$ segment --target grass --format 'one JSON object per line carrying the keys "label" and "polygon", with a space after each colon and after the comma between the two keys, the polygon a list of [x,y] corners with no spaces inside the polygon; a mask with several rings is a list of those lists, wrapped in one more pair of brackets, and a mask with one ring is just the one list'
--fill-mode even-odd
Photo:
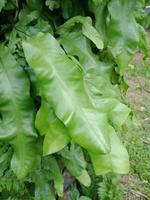
{"label": "grass", "polygon": [[149,64],[150,66],[150,61],[144,63],[139,61],[140,54],[138,54],[134,61],[136,66],[131,65],[131,67],[127,74],[127,81],[129,85],[128,95],[130,104],[133,109],[136,120],[137,120],[134,126],[131,127],[125,135],[124,139],[130,156],[130,163],[131,167],[130,174],[121,178],[121,180],[124,186],[125,195],[124,200],[141,200],[150,199],[150,71]]}

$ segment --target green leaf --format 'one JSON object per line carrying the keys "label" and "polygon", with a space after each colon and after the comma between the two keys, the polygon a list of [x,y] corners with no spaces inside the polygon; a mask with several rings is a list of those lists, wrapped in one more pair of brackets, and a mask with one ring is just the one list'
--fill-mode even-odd
{"label": "green leaf", "polygon": [[71,200],[79,200],[80,193],[79,192],[76,186],[72,186],[69,191],[70,196]]}
{"label": "green leaf", "polygon": [[[102,73],[95,69],[92,69],[88,71],[84,78],[86,82],[86,84],[87,90],[92,102],[94,107],[100,111],[101,113],[105,113],[108,119],[115,127],[119,127],[123,125],[127,119],[130,112],[130,109],[124,104],[119,101],[118,96],[118,89],[111,85],[111,84],[108,77],[102,77]],[[107,125],[111,146],[111,150],[109,154],[103,155],[91,154],[91,156],[95,171],[97,175],[105,174],[106,173],[110,171],[117,173],[127,173],[129,169],[129,161],[128,154],[125,148],[121,143],[113,128],[109,125]]]}
{"label": "green leaf", "polygon": [[45,135],[47,132],[51,122],[55,120],[55,116],[54,116],[52,108],[50,108],[50,107],[47,103],[46,101],[42,100],[40,109],[38,111],[36,115],[35,126],[39,132],[41,136]]}
{"label": "green leaf", "polygon": [[124,124],[128,117],[131,110],[126,105],[121,102],[121,99],[119,99],[120,95],[119,88],[115,85],[114,87],[110,81],[108,75],[101,72],[101,70],[95,69],[90,69],[92,70],[88,70],[84,77],[85,83],[89,95],[94,107],[103,113],[106,113],[108,120],[110,120],[114,126],[115,125],[116,127],[120,127]]}
{"label": "green leaf", "polygon": [[103,2],[103,0],[92,0],[92,1],[96,6],[100,5],[98,4]]}
{"label": "green leaf", "polygon": [[42,0],[27,0],[27,5],[30,10],[37,10],[41,11],[42,9]]}
{"label": "green leaf", "polygon": [[33,67],[38,81],[38,86],[40,90],[40,95],[47,100],[47,101],[53,108],[58,118],[64,123],[68,130],[71,138],[77,143],[91,152],[100,153],[107,153],[109,150],[109,140],[107,136],[107,121],[105,115],[101,114],[93,108],[84,88],[83,75],[81,70],[76,63],[69,59],[65,53],[61,48],[56,40],[49,34],[42,34],[42,33],[31,38],[23,43],[24,50],[26,59],[30,66]]}
{"label": "green leaf", "polygon": [[18,178],[22,178],[26,176],[29,171],[33,170],[37,163],[38,159],[38,153],[36,145],[36,141],[37,135],[34,126],[34,112],[32,100],[29,93],[30,86],[29,81],[24,71],[18,64],[14,58],[9,52],[8,48],[0,45],[0,83],[1,81],[0,94],[1,97],[0,102],[0,113],[2,117],[0,124],[0,140],[4,140],[9,142],[12,145],[14,152],[11,162],[11,166],[13,170],[18,177]]}
{"label": "green leaf", "polygon": [[63,176],[60,171],[59,167],[55,158],[54,157],[50,157],[49,161],[49,165],[51,174],[50,175],[51,177],[54,181],[54,187],[58,195],[61,197],[63,196],[64,179]]}
{"label": "green leaf", "polygon": [[7,1],[8,0],[1,0],[0,3],[0,13],[2,9],[5,5]]}
{"label": "green leaf", "polygon": [[41,135],[45,135],[43,147],[43,154],[46,155],[54,153],[60,150],[66,146],[69,141],[68,131],[62,122],[57,117],[54,113],[52,109],[44,100],[42,100],[42,104],[40,109],[37,114],[35,123],[36,127],[40,133]]}
{"label": "green leaf", "polygon": [[34,10],[32,11],[26,7],[24,9],[23,8],[19,14],[19,20],[17,24],[16,22],[16,28],[22,31],[26,31],[24,29],[26,28],[26,24],[27,25],[33,21],[39,18],[40,16],[40,12],[38,10]]}
{"label": "green leaf", "polygon": [[[81,29],[81,28],[76,27],[77,25],[77,18],[73,18],[69,20],[64,24],[59,27],[58,28],[57,32],[60,36],[59,39],[59,43],[63,45],[63,47],[68,54],[74,56],[78,59],[80,63],[83,67],[85,71],[91,68],[97,68],[108,75],[112,72],[112,64],[108,64],[100,62],[99,59],[98,55],[96,55],[92,52],[90,40],[84,35]],[[76,22],[73,26],[73,22],[75,21]],[[91,34],[91,37],[93,37],[93,34]],[[86,18],[83,18],[84,19],[82,20],[86,20]],[[82,19],[82,17],[79,18],[81,18],[80,21]]]}
{"label": "green leaf", "polygon": [[52,34],[53,34],[52,28],[51,27],[49,23],[41,18],[40,17],[37,21],[37,23],[33,26],[29,26],[26,31],[26,34],[31,36],[36,34],[40,32],[48,32]]}
{"label": "green leaf", "polygon": [[[59,43],[64,46],[63,47],[69,56],[70,55],[71,55],[78,59],[80,63],[83,67],[86,71],[87,70],[91,68],[99,67],[101,65],[100,61],[98,61],[97,57],[93,54],[91,49],[90,42],[82,33],[80,30],[76,29],[72,32],[69,32],[65,31],[64,34],[59,31],[57,32],[60,34]],[[59,30],[63,29],[63,26],[59,29]]]}
{"label": "green leaf", "polygon": [[[7,3],[5,5],[4,10],[12,10],[16,8],[16,4],[17,4],[16,0],[8,0],[10,1],[4,0],[7,1]],[[3,1],[3,0],[2,0],[2,1]]]}
{"label": "green leaf", "polygon": [[106,1],[100,0],[89,0],[89,6],[90,10],[94,13],[95,19],[95,26],[97,30],[100,34],[105,44],[106,47],[107,43],[107,39],[110,39],[108,38],[107,37],[107,25],[108,13],[108,9],[107,7],[109,0],[104,0]]}
{"label": "green leaf", "polygon": [[84,15],[84,4],[86,4],[82,1],[78,0],[65,0],[61,1],[61,9],[62,15],[64,19],[68,19],[75,16]]}
{"label": "green leaf", "polygon": [[58,9],[60,6],[60,0],[46,0],[45,4],[48,6],[51,11],[55,10],[53,9]]}
{"label": "green leaf", "polygon": [[78,26],[76,25],[81,25],[82,34],[87,37],[87,38],[93,42],[98,49],[103,49],[104,45],[103,46],[103,42],[100,36],[100,35],[92,25],[92,21],[90,17],[87,17],[78,16],[74,17],[70,19],[64,24],[58,28],[58,32],[59,34],[63,34],[67,33],[66,34],[70,31],[72,31],[73,27],[74,29]]}
{"label": "green leaf", "polygon": [[44,174],[42,172],[38,171],[37,172],[35,180],[35,199],[38,200],[55,200],[55,198],[54,193],[50,184],[48,184],[44,177]]}
{"label": "green leaf", "polygon": [[142,52],[143,52],[144,56],[144,58],[147,58],[148,56],[148,52],[150,48],[150,44],[149,46],[147,35],[144,29],[140,24],[139,27],[139,38],[140,36],[139,47]]}
{"label": "green leaf", "polygon": [[129,169],[129,159],[127,151],[120,141],[117,135],[112,127],[109,127],[110,130],[109,133],[111,145],[111,151],[107,155],[103,155],[91,154],[91,157],[95,171],[96,175],[101,175],[109,172],[113,172],[121,174],[125,174],[128,173]]}
{"label": "green leaf", "polygon": [[63,158],[61,159],[64,164],[68,170],[71,174],[72,176],[76,177],[77,180],[85,186],[87,187],[90,186],[91,182],[90,177],[86,169],[86,161],[84,160],[84,156],[82,150],[79,146],[73,145],[72,146],[71,150],[69,150],[66,148],[60,152],[60,153]]}
{"label": "green leaf", "polygon": [[[120,72],[123,73],[125,68],[128,64],[132,57],[135,52],[135,51],[138,46],[139,40],[138,27],[135,19],[133,13],[134,6],[135,4],[135,0],[131,1],[112,0],[108,5],[108,8],[110,16],[110,20],[108,24],[107,31],[108,43],[108,47],[115,59],[120,69]],[[116,11],[117,9],[117,13],[116,15]]]}
{"label": "green leaf", "polygon": [[91,200],[91,198],[85,196],[81,196],[79,200]]}

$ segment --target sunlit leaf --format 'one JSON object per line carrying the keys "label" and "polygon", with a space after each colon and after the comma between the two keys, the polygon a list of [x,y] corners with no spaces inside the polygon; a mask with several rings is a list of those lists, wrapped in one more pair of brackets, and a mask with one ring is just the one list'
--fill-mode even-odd
{"label": "sunlit leaf", "polygon": [[110,131],[109,131],[111,143],[111,150],[109,154],[107,155],[101,155],[91,154],[91,158],[93,163],[96,175],[101,175],[109,172],[113,172],[117,173],[124,174],[128,173],[129,169],[129,159],[127,151],[120,141],[118,137],[112,127],[110,127]]}
{"label": "sunlit leaf", "polygon": [[109,150],[109,140],[107,136],[107,122],[105,116],[101,115],[98,111],[94,109],[86,93],[82,77],[82,72],[80,68],[71,60],[67,57],[65,53],[61,48],[56,40],[49,34],[42,34],[42,33],[31,38],[23,43],[24,53],[25,51],[25,56],[30,66],[33,67],[38,81],[37,85],[40,89],[40,95],[47,100],[47,101],[53,108],[58,118],[60,118],[67,128],[72,139],[83,147],[92,152],[107,153]]}

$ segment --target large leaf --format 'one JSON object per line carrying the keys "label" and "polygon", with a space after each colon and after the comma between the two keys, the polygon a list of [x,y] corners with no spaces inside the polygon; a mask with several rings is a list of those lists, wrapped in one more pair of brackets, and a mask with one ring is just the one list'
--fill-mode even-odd
{"label": "large leaf", "polygon": [[110,133],[109,131],[111,143],[111,151],[109,154],[105,155],[97,155],[91,154],[91,158],[93,163],[96,175],[101,175],[109,172],[113,172],[121,174],[125,174],[128,173],[129,169],[129,159],[127,151],[120,141],[118,137],[112,127],[110,127]]}
{"label": "large leaf", "polygon": [[54,37],[49,34],[43,34],[41,33],[29,39],[25,42],[23,44],[26,59],[30,66],[33,67],[38,81],[37,85],[40,89],[40,95],[47,100],[48,103],[51,104],[57,116],[61,119],[68,129],[69,133],[73,140],[89,151],[94,153],[107,153],[109,150],[109,140],[107,136],[108,131],[107,128],[107,121],[105,115],[101,114],[93,108],[84,88],[84,84],[82,76],[82,71],[75,62],[68,58],[57,42]]}
{"label": "large leaf", "polygon": [[[135,19],[133,13],[133,9],[135,4],[135,0],[130,1],[122,0],[123,1],[117,0],[111,0],[109,4],[108,3],[108,8],[110,16],[110,20],[108,24],[107,31],[108,43],[108,47],[115,59],[120,69],[121,73],[122,73],[127,65],[131,59],[135,51],[138,46],[139,38],[138,27]],[[117,9],[117,13],[116,15],[116,11]]]}
{"label": "large leaf", "polygon": [[54,112],[47,103],[43,100],[42,103],[41,107],[36,116],[36,120],[35,123],[36,127],[39,131],[41,135],[45,135],[43,147],[43,154],[46,155],[54,153],[62,149],[69,141],[68,131],[62,122],[57,117],[54,113]]}
{"label": "large leaf", "polygon": [[13,57],[9,52],[8,48],[1,45],[0,48],[0,84],[1,82],[0,93],[1,98],[0,101],[0,112],[2,120],[0,122],[0,140],[4,140],[9,141],[13,148],[14,152],[11,163],[12,168],[17,176],[20,178],[22,178],[27,175],[28,172],[36,165],[38,154],[36,147],[36,140],[37,136],[34,127],[34,111],[32,101],[30,97],[29,90],[29,81],[24,71],[18,64]]}
{"label": "large leaf", "polygon": [[[118,95],[118,90],[108,81],[110,80],[103,77],[102,77],[98,70],[92,69],[93,70],[89,70],[85,76],[86,85],[88,93],[90,97],[94,107],[98,109],[101,112],[106,114],[110,122],[116,127],[118,127],[122,126],[127,119],[130,112],[130,110],[126,105],[121,102],[117,95]],[[127,173],[129,169],[129,160],[127,151],[120,141],[117,135],[112,127],[108,125],[109,126],[109,130],[108,131],[110,139],[111,145],[111,152],[106,155],[97,155],[91,154],[91,156],[95,171],[97,175],[104,174],[111,171],[112,172],[123,174],[121,173]]]}

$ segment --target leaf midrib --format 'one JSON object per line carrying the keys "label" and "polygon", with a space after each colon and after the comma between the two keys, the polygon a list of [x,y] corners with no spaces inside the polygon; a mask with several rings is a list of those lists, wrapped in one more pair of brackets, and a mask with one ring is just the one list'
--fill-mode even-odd
{"label": "leaf midrib", "polygon": [[[54,71],[54,74],[60,83],[62,83],[61,86],[63,85],[65,92],[66,93],[69,94],[70,98],[74,100],[74,98],[76,102],[77,102],[77,98],[76,97],[72,98],[74,97],[71,97],[75,95],[72,95],[72,93],[68,88],[65,82],[61,77],[61,76],[58,71],[57,68],[53,67],[56,65],[53,63],[53,59],[52,62],[49,58],[49,56],[45,56],[45,54],[42,54],[44,61],[45,59],[49,67],[50,64],[50,68],[51,66],[53,73]],[[93,126],[88,119],[82,109],[78,108],[78,106],[74,106],[72,107],[76,107],[75,108],[74,112],[76,112],[76,110],[79,110],[79,112],[83,112],[81,114],[82,117],[84,115],[86,119],[86,121],[89,123],[86,123],[88,128],[91,131],[89,132],[93,132],[94,129],[90,128],[93,127]],[[97,138],[99,142],[99,138],[97,132],[94,131],[95,134],[93,134],[93,138],[95,135],[95,139],[97,142]],[[101,140],[100,146],[104,145],[102,146],[106,148],[104,149],[108,149],[103,141]],[[36,46],[36,48],[40,55],[40,53],[41,53],[39,49]],[[49,69],[48,68],[47,66],[47,70],[51,73]],[[75,101],[71,101],[69,102],[73,102]],[[79,105],[77,103],[75,105]],[[90,123],[91,125],[91,126],[89,125]],[[70,91],[68,92],[65,91]],[[72,113],[71,114],[72,116]]]}

